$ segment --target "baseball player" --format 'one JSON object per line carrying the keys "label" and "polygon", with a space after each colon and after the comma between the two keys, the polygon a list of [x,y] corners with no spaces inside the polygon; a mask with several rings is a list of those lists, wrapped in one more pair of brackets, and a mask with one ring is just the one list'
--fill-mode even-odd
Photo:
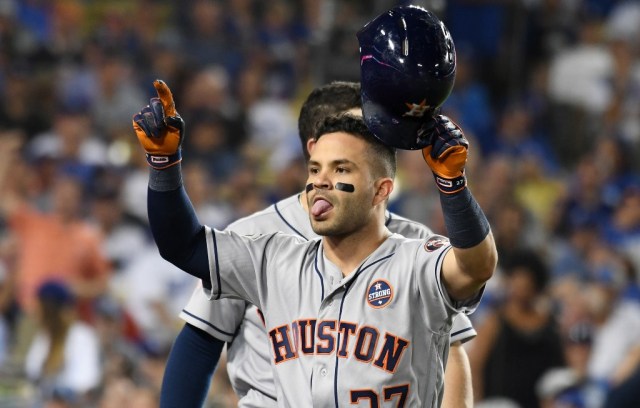
{"label": "baseball player", "polygon": [[[203,406],[210,380],[224,342],[229,344],[227,354],[227,369],[231,383],[240,400],[239,407],[276,407],[276,391],[271,370],[271,354],[268,343],[268,336],[259,310],[248,302],[232,299],[209,300],[200,287],[196,287],[189,302],[180,315],[187,323],[178,336],[171,351],[163,380],[161,405],[166,406]],[[246,235],[271,233],[277,231],[294,234],[304,239],[317,238],[310,225],[304,192],[281,201],[260,212],[232,223],[227,229]],[[361,106],[360,87],[358,83],[344,82],[334,82],[318,88],[311,93],[303,105],[299,120],[299,130],[305,156],[308,160],[307,141],[311,138],[312,126],[321,117],[346,111],[360,112]],[[471,380],[466,353],[461,344],[476,336],[476,332],[466,315],[460,313],[454,320],[450,337],[451,348],[445,372],[445,385],[444,406],[451,408],[472,408]],[[385,218],[389,230],[411,238],[425,238],[433,234],[428,228],[387,211]]]}
{"label": "baseball player", "polygon": [[152,232],[163,257],[201,280],[211,299],[223,296],[242,298],[256,305],[262,311],[273,354],[278,406],[337,406],[356,403],[365,406],[441,406],[444,367],[453,317],[458,313],[472,311],[480,300],[481,290],[494,271],[497,256],[488,222],[467,188],[463,171],[468,145],[460,129],[442,115],[428,122],[420,136],[431,139],[422,154],[435,175],[451,244],[444,237],[432,236],[425,240],[408,239],[391,233],[385,225],[386,203],[393,188],[396,153],[373,136],[360,117],[345,115],[324,121],[317,133],[309,164],[307,194],[312,230],[323,237],[309,240],[280,233],[249,236],[213,230],[199,224],[180,180],[180,150],[184,126],[165,83],[155,82],[159,97],[134,117],[134,127],[151,166],[148,196],[148,208]]}

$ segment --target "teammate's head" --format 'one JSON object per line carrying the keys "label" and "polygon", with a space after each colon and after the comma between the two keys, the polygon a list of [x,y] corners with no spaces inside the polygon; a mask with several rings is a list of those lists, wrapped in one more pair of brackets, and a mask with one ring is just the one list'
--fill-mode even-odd
{"label": "teammate's head", "polygon": [[[318,126],[314,135],[316,141],[308,163],[308,189],[307,198],[310,210],[310,217],[312,228],[317,234],[327,236],[344,236],[362,228],[369,223],[382,221],[388,198],[393,189],[393,180],[396,168],[395,150],[382,144],[368,129],[361,117],[345,114],[325,118]],[[351,186],[348,191],[336,189],[338,183]]]}
{"label": "teammate's head", "polygon": [[348,111],[352,109],[361,109],[362,105],[360,90],[360,84],[353,82],[335,81],[314,89],[309,95],[303,104],[299,115],[298,124],[299,136],[301,141],[303,153],[306,160],[309,160],[309,152],[307,146],[307,142],[314,137],[316,127],[320,121],[329,116]]}

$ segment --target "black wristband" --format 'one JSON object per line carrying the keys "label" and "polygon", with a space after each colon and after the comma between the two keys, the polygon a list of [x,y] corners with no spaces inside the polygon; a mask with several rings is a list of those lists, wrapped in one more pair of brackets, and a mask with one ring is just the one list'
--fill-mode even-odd
{"label": "black wristband", "polygon": [[150,169],[149,184],[149,188],[152,190],[162,192],[175,190],[181,187],[183,182],[182,179],[181,168],[181,164],[179,163],[166,169],[160,170],[153,168]]}
{"label": "black wristband", "polygon": [[470,248],[477,245],[484,240],[490,230],[490,225],[484,213],[468,188],[464,188],[463,190],[452,194],[441,192],[440,198],[445,224],[450,241],[453,246],[457,248]]}

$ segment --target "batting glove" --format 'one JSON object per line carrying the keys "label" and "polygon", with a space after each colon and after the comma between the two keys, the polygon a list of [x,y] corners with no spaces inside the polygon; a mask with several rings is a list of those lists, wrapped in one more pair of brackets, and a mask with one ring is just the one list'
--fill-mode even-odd
{"label": "batting glove", "polygon": [[133,117],[133,127],[139,141],[145,151],[148,164],[155,169],[165,169],[181,162],[181,146],[184,134],[184,122],[176,110],[172,94],[165,82],[161,80],[155,80],[154,84],[158,97],[151,98],[149,104]]}
{"label": "batting glove", "polygon": [[431,169],[434,175],[436,184],[440,191],[446,194],[452,194],[462,190],[466,187],[466,180],[464,169],[467,160],[468,150],[468,142],[459,126],[446,116],[442,115],[437,115],[423,126],[420,131],[420,137],[428,140],[428,145],[422,149],[423,158]]}

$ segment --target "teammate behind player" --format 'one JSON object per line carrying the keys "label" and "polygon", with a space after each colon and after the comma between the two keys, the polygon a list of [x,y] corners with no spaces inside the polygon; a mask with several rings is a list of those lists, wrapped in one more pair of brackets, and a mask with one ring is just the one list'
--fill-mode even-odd
{"label": "teammate behind player", "polygon": [[[282,406],[322,406],[364,402],[377,405],[377,401],[397,399],[401,406],[440,406],[443,367],[448,347],[449,332],[454,313],[473,309],[479,300],[479,292],[496,267],[496,251],[486,218],[466,187],[455,192],[441,193],[446,226],[455,245],[453,249],[444,238],[435,236],[427,241],[407,239],[390,233],[384,223],[385,206],[392,189],[396,155],[372,136],[361,119],[348,116],[326,121],[311,154],[307,200],[311,207],[312,228],[324,238],[305,241],[283,233],[248,237],[229,232],[213,231],[199,224],[182,186],[179,163],[183,126],[166,84],[157,82],[160,99],[136,116],[134,126],[152,167],[148,195],[149,217],[154,236],[163,257],[200,279],[216,299],[223,295],[239,296],[257,305],[263,312],[273,349],[278,403]],[[431,139],[436,135],[445,143],[430,144],[423,153],[428,164],[435,173],[461,177],[466,159],[466,141],[458,127],[442,116],[432,122]]]}
{"label": "teammate behind player", "polygon": [[[209,388],[210,381],[225,342],[229,343],[227,354],[227,369],[231,383],[240,400],[239,407],[276,407],[276,391],[271,366],[272,353],[269,348],[268,336],[258,309],[253,305],[242,300],[232,299],[209,300],[201,288],[197,287],[180,316],[186,323],[176,338],[167,362],[161,392],[161,407],[199,407],[203,405]],[[300,139],[305,159],[309,159],[308,142],[312,138],[315,125],[322,119],[330,115],[348,111],[361,115],[361,104],[360,87],[358,83],[336,81],[313,90],[303,104],[298,121]],[[287,198],[257,213],[233,223],[226,228],[245,235],[272,233],[278,231],[294,234],[306,239],[317,238],[311,227],[304,192]],[[477,335],[469,320],[463,313],[455,318],[451,334],[451,347],[445,373],[445,391],[443,407],[452,408],[472,408],[471,374],[467,355],[462,344]],[[392,213],[386,212],[386,225],[389,230],[410,238],[425,238],[432,234],[428,228]]]}

